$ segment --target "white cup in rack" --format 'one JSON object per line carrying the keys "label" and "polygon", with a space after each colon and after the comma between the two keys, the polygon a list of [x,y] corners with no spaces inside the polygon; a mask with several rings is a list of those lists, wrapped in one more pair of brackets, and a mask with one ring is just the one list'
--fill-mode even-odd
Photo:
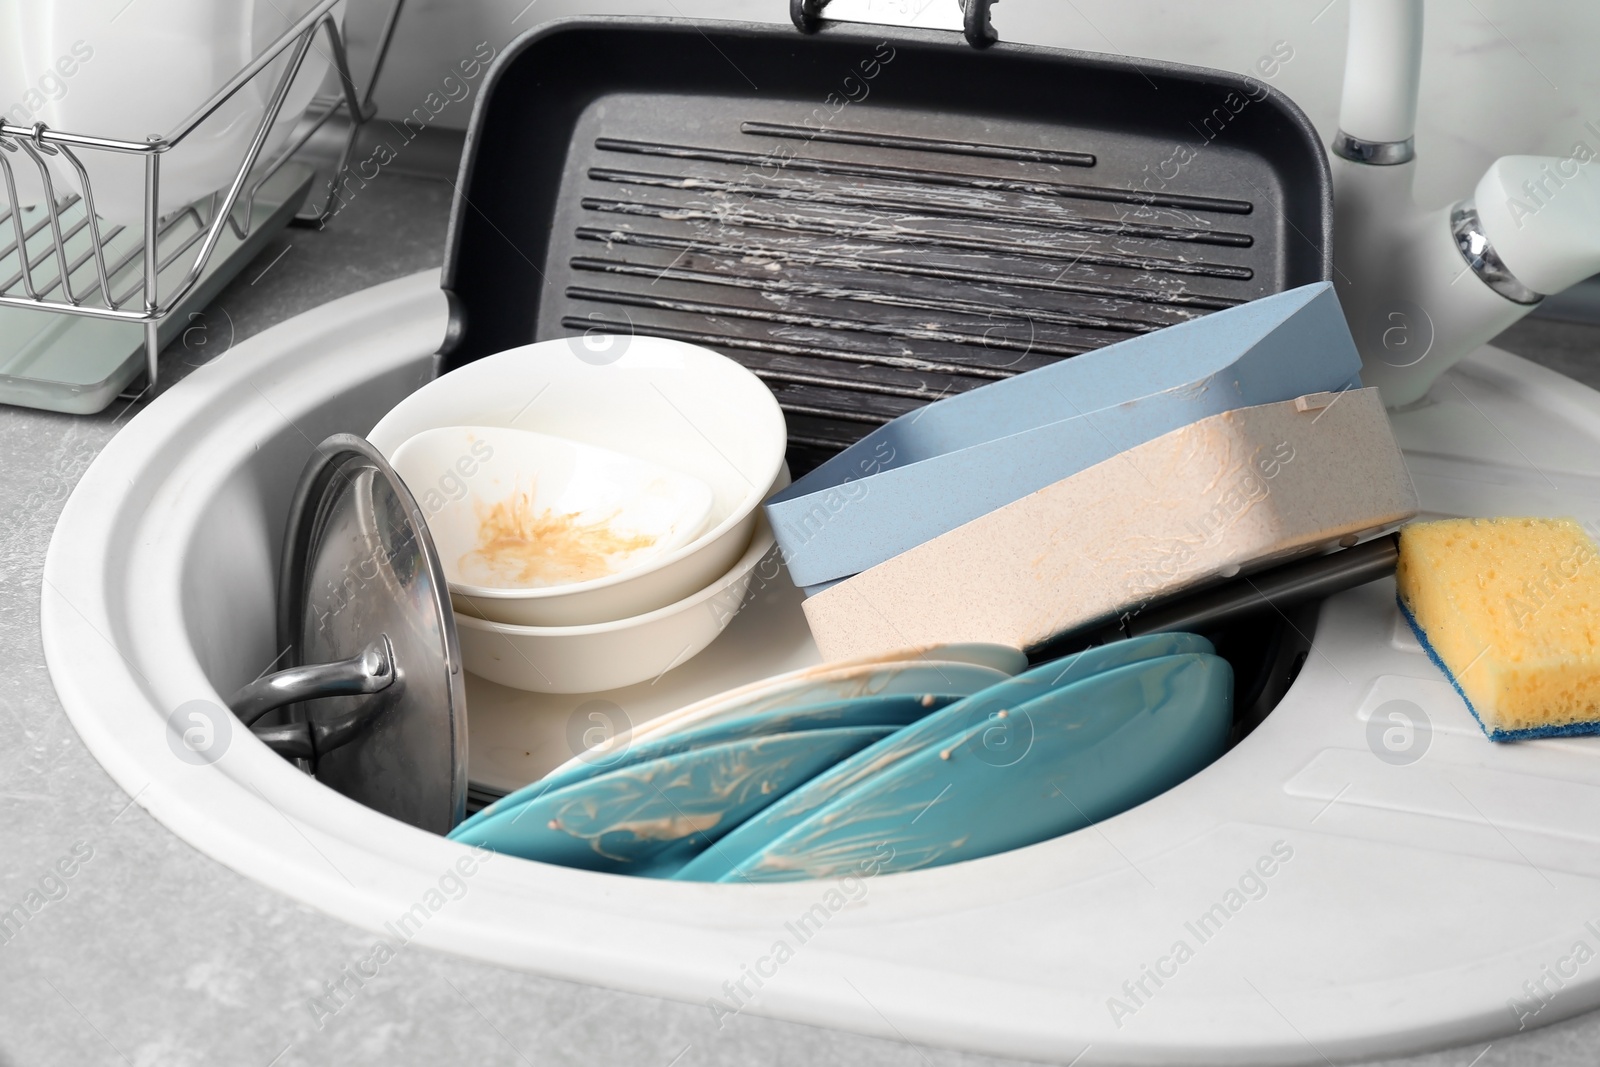
{"label": "white cup in rack", "polygon": [[[24,93],[34,120],[67,132],[139,141],[170,132],[317,4],[317,0],[39,0],[0,0],[0,38],[8,38],[22,76],[12,73],[0,90]],[[237,170],[292,52],[290,48],[162,158],[158,210],[162,217],[227,185]],[[137,226],[143,217],[145,175],[142,157],[86,150],[77,153],[91,177],[97,214],[113,223]],[[325,33],[318,32],[262,151],[264,161],[280,149],[326,76],[331,55]],[[81,191],[81,183],[72,165],[59,157],[50,162],[57,198]],[[21,199],[41,197],[37,179]]]}

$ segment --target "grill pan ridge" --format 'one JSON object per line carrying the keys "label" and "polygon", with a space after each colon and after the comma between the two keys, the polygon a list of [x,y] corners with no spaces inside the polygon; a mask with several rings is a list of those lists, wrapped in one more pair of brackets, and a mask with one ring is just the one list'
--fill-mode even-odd
{"label": "grill pan ridge", "polygon": [[443,281],[453,312],[442,369],[531,341],[595,331],[664,336],[704,344],[741,362],[771,386],[790,422],[791,465],[798,474],[892,418],[939,398],[1251,299],[1331,277],[1331,199],[1327,158],[1312,126],[1291,101],[1262,82],[1212,70],[1006,43],[974,50],[956,33],[829,23],[810,36],[779,26],[670,19],[562,19],[525,35],[495,62],[474,112],[452,214]]}

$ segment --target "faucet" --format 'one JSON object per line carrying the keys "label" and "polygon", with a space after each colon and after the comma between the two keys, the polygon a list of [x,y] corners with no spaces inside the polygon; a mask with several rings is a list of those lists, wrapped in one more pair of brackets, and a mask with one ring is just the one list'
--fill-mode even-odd
{"label": "faucet", "polygon": [[1338,133],[1332,145],[1335,286],[1363,360],[1362,378],[1393,408],[1416,404],[1447,368],[1527,314],[1543,300],[1600,270],[1600,125],[1592,121],[1574,133],[1573,149],[1567,157],[1506,156],[1491,165],[1469,198],[1443,208],[1423,209],[1414,202],[1415,128],[1423,23],[1423,0],[1352,0]]}

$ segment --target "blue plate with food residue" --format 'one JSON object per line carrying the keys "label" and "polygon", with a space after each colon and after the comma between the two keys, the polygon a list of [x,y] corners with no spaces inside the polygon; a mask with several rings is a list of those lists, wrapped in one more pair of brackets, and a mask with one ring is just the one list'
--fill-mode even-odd
{"label": "blue plate with food residue", "polygon": [[1210,654],[1188,654],[1132,664],[1086,678],[1007,712],[1025,742],[990,748],[982,735],[994,727],[980,722],[940,744],[929,744],[892,767],[850,788],[731,870],[721,881],[770,882],[907,871],[974,859],[1048,840],[1123,812],[1182,782],[1223,754],[1232,718],[1232,671],[1227,661]]}
{"label": "blue plate with food residue", "polygon": [[852,698],[797,708],[784,708],[667,732],[595,751],[591,759],[563,765],[537,781],[502,798],[473,816],[468,822],[481,821],[537,797],[619,769],[711,746],[761,736],[833,728],[885,726],[903,727],[960,699],[964,694],[929,693]]}
{"label": "blue plate with food residue", "polygon": [[523,858],[597,871],[667,876],[726,832],[825,769],[896,731],[894,726],[877,726],[810,730],[757,737],[703,748],[618,769],[501,809],[489,818],[461,824],[448,837]]}
{"label": "blue plate with food residue", "polygon": [[716,849],[702,853],[674,876],[681,880],[718,881],[848,789],[884,771],[916,752],[980,725],[985,729],[982,738],[986,748],[997,753],[1006,746],[1025,744],[1017,719],[1007,716],[1007,712],[1062,687],[1123,666],[1174,655],[1213,652],[1212,644],[1200,636],[1184,633],[1167,633],[1146,636],[1100,646],[1047,663],[987,688],[923,718],[881,742],[830,769],[784,799],[768,807],[720,841]]}

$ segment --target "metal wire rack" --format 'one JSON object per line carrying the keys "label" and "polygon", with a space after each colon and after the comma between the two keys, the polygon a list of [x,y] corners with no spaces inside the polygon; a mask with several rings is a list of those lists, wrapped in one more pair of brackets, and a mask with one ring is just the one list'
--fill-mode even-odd
{"label": "metal wire rack", "polygon": [[[253,226],[252,208],[261,187],[341,111],[349,115],[349,127],[329,188],[342,177],[361,126],[373,116],[372,94],[404,0],[392,0],[381,31],[374,64],[364,92],[358,90],[350,70],[345,42],[333,10],[340,0],[322,0],[169,133],[138,142],[0,122],[0,187],[5,195],[0,216],[0,306],[143,324],[148,385],[158,382],[159,327],[198,283],[227,227],[242,241]],[[287,51],[291,55],[229,185],[208,198],[160,218],[158,212],[162,158]],[[80,152],[136,155],[144,161],[143,220],[136,232],[117,224],[105,228],[96,214],[93,184]],[[325,34],[340,86],[333,98],[319,97],[278,154],[258,167],[264,145],[319,30]],[[36,167],[45,195],[39,207],[21,208],[15,167]],[[77,178],[77,189],[58,189],[46,157],[64,158]],[[162,271],[192,254],[192,259],[177,284],[161,286]],[[324,222],[334,202],[330,195],[320,208],[297,219]]]}

